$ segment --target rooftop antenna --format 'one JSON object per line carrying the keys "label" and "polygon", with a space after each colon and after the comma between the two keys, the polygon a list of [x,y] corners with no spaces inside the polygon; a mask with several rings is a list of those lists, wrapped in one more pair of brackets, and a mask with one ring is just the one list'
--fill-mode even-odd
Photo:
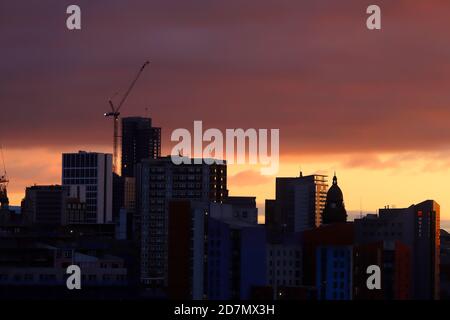
{"label": "rooftop antenna", "polygon": [[360,195],[360,218],[362,218],[362,198]]}

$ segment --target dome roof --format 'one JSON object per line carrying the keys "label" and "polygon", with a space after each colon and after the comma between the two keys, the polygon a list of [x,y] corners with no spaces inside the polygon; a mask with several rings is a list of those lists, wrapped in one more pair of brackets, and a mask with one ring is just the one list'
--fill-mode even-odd
{"label": "dome roof", "polygon": [[323,224],[330,224],[337,223],[346,222],[347,218],[347,214],[343,200],[343,194],[339,186],[338,186],[336,174],[333,176],[333,181],[332,185],[328,191],[326,200],[325,207],[322,213],[322,220]]}
{"label": "dome roof", "polygon": [[333,183],[327,193],[327,200],[330,202],[338,203],[343,201],[343,194],[340,188],[337,183],[337,179],[336,174],[333,178]]}

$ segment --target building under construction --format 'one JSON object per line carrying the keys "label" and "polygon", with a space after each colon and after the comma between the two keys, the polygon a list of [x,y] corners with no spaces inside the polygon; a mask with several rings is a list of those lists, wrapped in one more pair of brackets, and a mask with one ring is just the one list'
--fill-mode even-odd
{"label": "building under construction", "polygon": [[9,207],[9,200],[7,194],[7,186],[9,181],[7,177],[6,168],[5,162],[3,154],[3,150],[0,145],[0,154],[3,166],[3,172],[0,177],[0,210],[8,209]]}

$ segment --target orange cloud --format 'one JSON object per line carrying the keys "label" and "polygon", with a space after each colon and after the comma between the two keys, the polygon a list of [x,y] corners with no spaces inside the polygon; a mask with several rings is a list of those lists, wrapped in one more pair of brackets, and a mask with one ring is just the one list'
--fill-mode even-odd
{"label": "orange cloud", "polygon": [[230,185],[243,186],[257,186],[266,184],[270,183],[274,181],[274,177],[265,176],[261,175],[258,171],[250,170],[246,170],[238,173],[232,176],[228,177],[228,181]]}

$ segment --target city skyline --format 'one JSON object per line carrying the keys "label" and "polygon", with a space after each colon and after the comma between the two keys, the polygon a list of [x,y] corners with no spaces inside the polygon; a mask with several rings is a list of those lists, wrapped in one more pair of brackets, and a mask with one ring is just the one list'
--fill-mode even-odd
{"label": "city skyline", "polygon": [[11,302],[52,302],[113,302],[114,308],[133,303],[175,319],[181,317],[253,317],[259,314],[273,319],[308,313],[303,306],[347,312],[348,303],[321,308],[323,301],[353,301],[352,306],[369,301],[437,301],[450,299],[450,194],[446,183],[450,180],[450,78],[449,1],[379,0],[375,3],[358,0],[226,0],[79,0],[75,1],[7,0],[0,2],[0,109],[0,301]]}
{"label": "city skyline", "polygon": [[[158,127],[162,127],[162,154],[169,154],[172,145],[168,140],[174,128],[191,128],[193,120],[203,120],[206,127],[227,128],[280,127],[280,173],[269,177],[261,176],[257,168],[249,166],[230,166],[228,170],[230,195],[256,195],[259,206],[275,194],[275,176],[297,176],[301,168],[305,174],[337,172],[346,195],[346,206],[349,211],[368,213],[390,204],[400,207],[432,198],[441,204],[443,220],[449,219],[450,197],[446,191],[446,182],[450,180],[448,139],[450,134],[446,121],[450,99],[444,95],[449,85],[447,54],[449,49],[443,32],[449,25],[443,1],[415,3],[379,1],[384,9],[383,24],[388,32],[368,34],[364,26],[363,5],[354,0],[336,4],[329,1],[291,3],[287,2],[259,1],[257,9],[233,11],[238,2],[208,5],[202,1],[176,10],[169,4],[156,1],[150,4],[134,0],[126,4],[115,2],[105,6],[80,1],[83,12],[83,29],[76,34],[65,30],[65,4],[28,3],[29,11],[24,13],[22,5],[11,3],[3,5],[9,14],[0,33],[5,40],[0,76],[3,112],[8,115],[7,124],[4,117],[0,132],[10,182],[8,190],[12,205],[19,205],[27,185],[61,183],[61,153],[82,150],[112,153],[111,123],[103,118],[108,99],[127,85],[132,75],[130,71],[147,58],[153,61],[123,109],[124,116],[150,116]],[[17,41],[29,38],[31,31],[32,41]]]}

